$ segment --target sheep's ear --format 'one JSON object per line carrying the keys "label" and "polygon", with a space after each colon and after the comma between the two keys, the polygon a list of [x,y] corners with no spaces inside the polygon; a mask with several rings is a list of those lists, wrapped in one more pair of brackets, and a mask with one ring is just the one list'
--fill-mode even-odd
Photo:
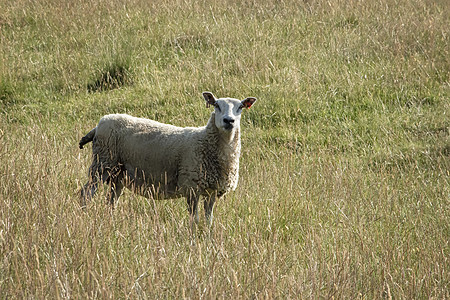
{"label": "sheep's ear", "polygon": [[245,99],[241,102],[244,107],[249,108],[255,103],[257,99],[253,97],[249,97]]}
{"label": "sheep's ear", "polygon": [[211,105],[215,105],[216,101],[216,99],[214,95],[210,92],[203,92],[203,96],[205,100],[207,103],[207,107],[209,107]]}

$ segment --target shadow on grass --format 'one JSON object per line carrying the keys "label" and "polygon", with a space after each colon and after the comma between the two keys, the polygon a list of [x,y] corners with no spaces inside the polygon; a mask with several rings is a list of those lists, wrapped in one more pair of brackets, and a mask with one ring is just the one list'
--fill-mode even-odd
{"label": "shadow on grass", "polygon": [[130,64],[125,61],[123,62],[115,62],[106,66],[103,70],[100,71],[98,77],[93,80],[92,82],[88,83],[87,88],[89,92],[98,92],[110,90],[133,84],[130,74]]}

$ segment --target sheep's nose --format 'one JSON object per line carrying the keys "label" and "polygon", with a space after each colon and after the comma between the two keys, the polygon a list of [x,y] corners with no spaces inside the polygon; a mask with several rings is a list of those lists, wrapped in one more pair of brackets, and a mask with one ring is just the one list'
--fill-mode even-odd
{"label": "sheep's nose", "polygon": [[225,118],[223,119],[225,124],[230,125],[232,125],[233,124],[235,120],[231,118]]}

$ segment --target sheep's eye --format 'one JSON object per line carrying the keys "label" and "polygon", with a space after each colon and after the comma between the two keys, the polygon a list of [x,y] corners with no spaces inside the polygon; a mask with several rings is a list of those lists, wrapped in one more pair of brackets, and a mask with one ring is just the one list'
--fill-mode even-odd
{"label": "sheep's eye", "polygon": [[238,111],[243,109],[244,105],[241,104],[238,108]]}
{"label": "sheep's eye", "polygon": [[215,108],[217,108],[219,112],[221,111],[220,106],[218,104],[214,104]]}

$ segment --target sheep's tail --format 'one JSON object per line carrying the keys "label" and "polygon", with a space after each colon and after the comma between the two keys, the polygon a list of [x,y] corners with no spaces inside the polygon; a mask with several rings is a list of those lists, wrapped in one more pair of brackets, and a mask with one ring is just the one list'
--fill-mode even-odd
{"label": "sheep's tail", "polygon": [[92,141],[93,141],[96,132],[96,128],[94,128],[80,140],[79,144],[79,148],[82,149],[84,145]]}

